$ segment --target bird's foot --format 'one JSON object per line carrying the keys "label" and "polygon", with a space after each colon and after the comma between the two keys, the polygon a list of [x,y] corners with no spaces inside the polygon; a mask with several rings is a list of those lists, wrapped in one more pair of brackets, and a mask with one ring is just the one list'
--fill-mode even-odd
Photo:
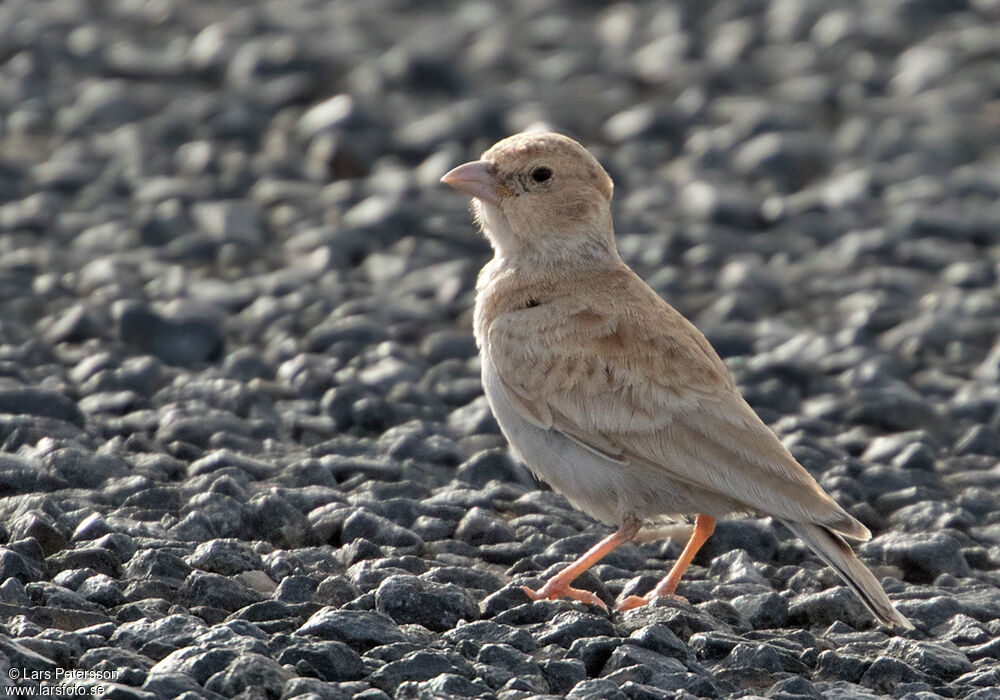
{"label": "bird's foot", "polygon": [[652,591],[643,596],[631,595],[617,602],[615,606],[616,611],[622,612],[634,609],[648,604],[659,598],[664,598],[686,603],[688,599],[673,593],[658,593]]}
{"label": "bird's foot", "polygon": [[533,601],[544,600],[554,600],[562,598],[567,598],[590,605],[596,605],[606,611],[608,606],[595,594],[589,591],[573,588],[566,584],[558,584],[552,585],[552,581],[550,581],[537,591],[522,585],[522,589]]}

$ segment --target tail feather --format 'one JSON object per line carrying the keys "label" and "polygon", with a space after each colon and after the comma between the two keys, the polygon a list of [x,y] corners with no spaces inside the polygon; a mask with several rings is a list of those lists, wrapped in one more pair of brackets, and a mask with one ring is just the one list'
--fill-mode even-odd
{"label": "tail feather", "polygon": [[857,558],[852,549],[840,536],[824,526],[806,522],[795,522],[782,520],[783,524],[802,540],[826,563],[833,568],[844,581],[858,596],[864,604],[881,623],[891,628],[913,629],[913,624],[896,610],[878,581],[867,567]]}

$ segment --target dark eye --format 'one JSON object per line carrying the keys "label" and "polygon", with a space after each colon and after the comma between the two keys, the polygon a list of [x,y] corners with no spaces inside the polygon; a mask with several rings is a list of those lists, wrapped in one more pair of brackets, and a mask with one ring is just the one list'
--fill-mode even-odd
{"label": "dark eye", "polygon": [[553,172],[547,167],[541,166],[536,168],[531,172],[531,176],[534,181],[541,183],[549,179]]}

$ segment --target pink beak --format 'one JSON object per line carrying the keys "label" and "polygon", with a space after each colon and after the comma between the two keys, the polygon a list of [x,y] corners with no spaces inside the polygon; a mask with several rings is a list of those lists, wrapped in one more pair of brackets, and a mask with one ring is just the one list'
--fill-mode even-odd
{"label": "pink beak", "polygon": [[479,160],[467,163],[454,168],[441,178],[441,182],[481,200],[498,204],[500,199],[496,179],[490,172],[492,166],[486,161]]}

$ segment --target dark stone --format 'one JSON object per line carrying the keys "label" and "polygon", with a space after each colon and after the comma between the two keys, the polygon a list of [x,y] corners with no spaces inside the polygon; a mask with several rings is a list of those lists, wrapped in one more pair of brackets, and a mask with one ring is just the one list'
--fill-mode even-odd
{"label": "dark stone", "polygon": [[400,660],[412,653],[421,650],[422,646],[411,641],[402,642],[384,645],[366,652],[365,656],[369,658],[385,663]]}
{"label": "dark stone", "polygon": [[44,466],[76,487],[85,488],[97,488],[109,479],[128,475],[131,471],[130,466],[123,460],[115,456],[96,454],[73,448],[62,448],[47,454],[41,459]]}
{"label": "dark stone", "polygon": [[955,444],[954,451],[955,455],[978,454],[996,457],[1000,457],[1000,432],[997,428],[986,425],[975,425],[968,429]]}
{"label": "dark stone", "polygon": [[303,545],[310,540],[311,529],[308,519],[305,514],[279,495],[272,493],[265,493],[252,498],[246,505],[244,525],[246,529],[245,534],[255,539],[265,540],[278,547],[291,549]]}
{"label": "dark stone", "polygon": [[740,637],[730,633],[715,631],[707,631],[691,635],[688,641],[688,646],[700,659],[711,660],[719,660],[727,656],[742,641]]}
{"label": "dark stone", "polygon": [[540,667],[544,677],[549,686],[551,694],[562,695],[567,693],[576,685],[587,678],[587,669],[583,662],[577,659],[548,659],[540,662]]}
{"label": "dark stone", "polygon": [[187,514],[178,522],[168,529],[169,536],[179,541],[188,542],[201,542],[214,538],[217,534],[210,519],[202,513],[194,511]]}
{"label": "dark stone", "polygon": [[932,678],[901,661],[892,658],[880,657],[873,661],[860,679],[861,684],[879,693],[889,693],[901,684],[919,682],[932,682]]}
{"label": "dark stone", "polygon": [[233,659],[226,669],[211,676],[205,684],[206,690],[216,692],[226,697],[233,697],[248,690],[256,695],[277,700],[281,696],[283,686],[294,675],[273,660],[259,654],[243,653]]}
{"label": "dark stone", "polygon": [[[490,435],[500,435],[500,428],[487,402],[481,396],[454,410],[448,416],[446,421],[449,428],[459,436]],[[514,465],[506,465],[501,461],[490,460],[483,463],[474,462],[455,475],[474,485],[484,479],[488,480],[499,477],[516,477],[508,480],[524,481],[529,478]]]}
{"label": "dark stone", "polygon": [[104,574],[98,574],[85,580],[77,589],[77,593],[90,602],[109,608],[115,607],[126,602],[118,582]]}
{"label": "dark stone", "polygon": [[588,676],[597,676],[615,650],[625,642],[622,638],[607,636],[590,636],[574,640],[569,646],[569,657],[579,659],[585,665]]}
{"label": "dark stone", "polygon": [[21,516],[14,520],[10,527],[10,540],[18,540],[28,538],[32,538],[41,546],[42,550],[47,556],[64,549],[68,544],[67,539],[57,527],[55,522],[47,515],[33,510]]}
{"label": "dark stone", "polygon": [[188,366],[221,357],[223,348],[223,338],[219,321],[213,314],[175,309],[170,314],[162,315],[141,304],[133,302],[119,304],[114,310],[118,336],[124,343],[142,352],[153,355],[169,365]]}
{"label": "dark stone", "polygon": [[557,644],[565,647],[582,638],[604,636],[615,636],[614,626],[606,618],[591,614],[576,612],[559,613],[537,639],[540,645]]}
{"label": "dark stone", "polygon": [[45,553],[42,547],[36,538],[32,536],[27,537],[23,539],[15,539],[12,535],[8,544],[9,550],[17,554],[30,564],[44,564],[45,560]]}
{"label": "dark stone", "polygon": [[914,533],[929,532],[947,529],[966,532],[974,525],[975,517],[971,513],[949,501],[928,501],[919,502],[900,508],[893,513],[890,520],[898,529]]}
{"label": "dark stone", "polygon": [[376,592],[376,609],[392,618],[399,624],[417,623],[434,631],[442,632],[452,628],[460,620],[472,621],[480,617],[477,603],[464,589],[448,584],[439,584],[414,576],[391,576],[383,581]]}
{"label": "dark stone", "polygon": [[610,680],[602,679],[587,679],[579,682],[565,697],[572,700],[628,700],[628,696],[618,687],[618,684]]}
{"label": "dark stone", "polygon": [[487,644],[506,644],[520,651],[529,653],[539,647],[533,636],[525,630],[488,620],[480,620],[456,626],[445,633],[444,638],[453,643],[465,640],[471,641],[480,646]]}
{"label": "dark stone", "polygon": [[691,658],[691,653],[686,644],[665,625],[661,623],[655,623],[636,630],[629,635],[629,640],[640,646],[647,648],[664,656],[676,658],[686,661]]}
{"label": "dark stone", "polygon": [[861,389],[852,391],[843,418],[846,422],[873,426],[890,431],[912,430],[919,428],[931,429],[940,426],[940,419],[933,409],[925,404],[915,392],[883,389]]}
{"label": "dark stone", "polygon": [[370,677],[370,681],[379,688],[387,692],[396,690],[403,681],[426,681],[443,674],[460,672],[451,659],[443,653],[431,651],[415,651],[399,660],[391,662],[375,671]]}
{"label": "dark stone", "polygon": [[755,520],[724,520],[717,523],[713,534],[698,552],[694,563],[708,565],[715,559],[733,550],[743,549],[755,563],[768,563],[773,561],[778,551],[778,541],[772,527]]}
{"label": "dark stone", "polygon": [[344,642],[360,652],[382,645],[405,641],[405,637],[393,620],[380,612],[356,610],[336,610],[329,608],[324,608],[310,617],[296,632],[297,635],[310,635],[318,638]]}
{"label": "dark stone", "polygon": [[102,611],[100,607],[87,601],[79,594],[57,584],[43,581],[30,583],[25,586],[26,593],[33,604],[43,606],[98,613]]}
{"label": "dark stone", "polygon": [[361,593],[359,588],[342,576],[329,576],[319,584],[311,599],[318,603],[336,608],[358,597]]}
{"label": "dark stone", "polygon": [[46,564],[50,573],[71,569],[87,568],[114,578],[121,577],[123,569],[120,560],[116,553],[99,547],[87,547],[73,550],[65,550],[53,555],[46,560]]}
{"label": "dark stone", "polygon": [[873,505],[880,514],[889,515],[902,508],[933,499],[939,496],[940,492],[935,489],[924,486],[912,486],[883,493],[876,498]]}
{"label": "dark stone", "polygon": [[480,679],[472,681],[462,676],[452,673],[444,673],[426,681],[418,682],[409,681],[402,683],[396,692],[396,697],[405,700],[412,698],[451,698],[488,697],[492,694],[488,685]]}
{"label": "dark stone", "polygon": [[442,583],[454,584],[466,589],[475,589],[479,591],[492,592],[500,589],[504,585],[501,577],[492,573],[478,569],[469,567],[453,566],[455,567],[440,567],[430,570],[421,577],[427,580]]}
{"label": "dark stone", "polygon": [[261,570],[265,567],[260,557],[247,543],[234,539],[215,539],[198,545],[193,554],[187,557],[187,563],[200,570],[225,576],[230,576],[250,570]]}
{"label": "dark stone", "polygon": [[135,554],[124,567],[125,575],[130,579],[152,579],[161,580],[174,587],[180,586],[192,571],[191,567],[178,557],[166,551],[158,549],[144,549]]}
{"label": "dark stone", "polygon": [[6,581],[11,579],[19,581],[23,584],[42,579],[45,573],[40,566],[35,565],[15,551],[0,547],[0,579]]}
{"label": "dark stone", "polygon": [[456,538],[474,545],[493,544],[512,541],[515,537],[514,530],[504,521],[494,516],[484,509],[475,507],[459,522],[454,534]]}
{"label": "dark stone", "polygon": [[222,671],[240,655],[236,649],[222,648],[216,648],[206,649],[199,646],[193,646],[179,649],[169,654],[151,668],[144,689],[157,692],[147,686],[154,677],[163,674],[182,674],[191,678],[198,683],[203,685],[211,676]]}
{"label": "dark stone", "polygon": [[[262,479],[271,475],[275,468],[269,463],[258,460],[236,453],[230,449],[223,447],[223,448],[215,450],[196,460],[187,467],[188,476],[199,476],[230,468],[236,469],[255,479]],[[221,431],[211,436],[210,441],[217,442],[220,434],[227,434],[231,432],[224,427]],[[230,436],[238,441],[247,431],[241,427],[236,434]]]}
{"label": "dark stone", "polygon": [[775,592],[744,595],[735,598],[730,602],[743,619],[755,629],[784,627],[788,623],[789,613],[789,606],[787,600],[782,596]]}
{"label": "dark stone", "polygon": [[600,674],[606,676],[624,669],[635,666],[640,666],[652,677],[662,674],[683,673],[687,672],[687,668],[684,663],[673,657],[662,655],[646,647],[626,643],[613,649]]}
{"label": "dark stone", "polygon": [[957,576],[969,576],[970,569],[961,552],[961,543],[954,537],[946,533],[933,532],[916,534],[892,533],[878,537],[862,546],[861,550],[866,555],[901,569],[905,578],[915,583],[929,583],[944,572]]}
{"label": "dark stone", "polygon": [[[511,584],[485,597],[480,605],[483,618],[493,618],[509,611],[508,620],[497,619],[496,621],[515,625],[524,616],[532,617],[532,607],[526,604],[532,602],[520,585]],[[552,609],[543,604],[538,610],[544,618],[545,612]]]}
{"label": "dark stone", "polygon": [[697,632],[715,632],[723,630],[725,626],[706,613],[686,603],[669,599],[658,599],[652,603],[626,612],[617,623],[618,627],[625,632],[630,634],[634,631],[653,624],[660,623],[666,626],[682,640],[687,640]]}
{"label": "dark stone", "polygon": [[710,576],[730,584],[768,587],[769,583],[757,570],[756,564],[744,550],[736,549],[727,552],[714,559],[711,564],[709,571]]}
{"label": "dark stone", "polygon": [[77,667],[104,673],[115,672],[118,680],[136,685],[141,685],[153,663],[145,657],[132,651],[103,646],[85,651],[78,659]]}
{"label": "dark stone", "polygon": [[456,478],[476,488],[482,488],[489,482],[493,480],[526,484],[530,482],[524,468],[512,459],[507,450],[493,449],[480,452],[458,466],[455,472]]}
{"label": "dark stone", "polygon": [[10,662],[12,668],[17,668],[26,672],[49,673],[54,673],[57,666],[53,661],[30,649],[17,640],[2,636],[0,640],[0,651]]}
{"label": "dark stone", "polygon": [[85,418],[74,401],[63,394],[58,392],[30,387],[19,387],[1,386],[0,391],[0,413],[35,416],[54,419],[80,427],[85,426]]}
{"label": "dark stone", "polygon": [[743,144],[735,154],[734,164],[739,171],[748,176],[766,178],[772,181],[779,190],[785,192],[794,192],[822,174],[826,170],[828,154],[826,145],[807,133],[783,132],[772,132],[761,134]]}
{"label": "dark stone", "polygon": [[261,601],[262,595],[235,580],[226,576],[194,570],[188,575],[179,591],[181,598],[189,605],[199,605],[217,608],[230,612]]}
{"label": "dark stone", "polygon": [[[0,603],[22,607],[30,606],[31,602],[26,592],[22,581],[14,577],[6,577],[0,587]],[[0,576],[3,572],[4,554],[8,555],[13,554],[7,550],[0,550]]]}
{"label": "dark stone", "polygon": [[872,660],[857,654],[847,653],[842,650],[824,650],[818,655],[816,669],[816,678],[827,680],[841,680],[853,683],[859,683],[862,677],[872,664]]}
{"label": "dark stone", "polygon": [[305,603],[311,601],[320,584],[314,579],[306,576],[292,575],[284,578],[280,581],[274,593],[275,600],[290,603]]}
{"label": "dark stone", "polygon": [[916,470],[929,471],[933,469],[936,461],[934,453],[931,448],[924,444],[919,442],[909,444],[892,459],[892,465],[901,469],[908,470]]}
{"label": "dark stone", "polygon": [[[302,698],[306,700],[352,700],[360,697],[366,693],[354,693],[354,689],[346,684],[340,684],[334,685],[316,678],[297,677],[287,682],[284,687],[284,695],[289,698]],[[370,700],[384,700],[389,697],[378,689],[374,689],[379,696],[370,698]]]}
{"label": "dark stone", "polygon": [[946,621],[956,614],[961,613],[982,615],[985,611],[974,611],[970,609],[966,609],[957,601],[953,595],[938,595],[927,599],[907,600],[901,600],[896,604],[900,612],[916,623],[931,628]]}
{"label": "dark stone", "polygon": [[491,545],[481,545],[479,548],[479,556],[485,561],[492,563],[510,566],[531,555],[534,550],[531,546],[522,542],[505,542]]}
{"label": "dark stone", "polygon": [[72,541],[77,542],[94,540],[112,533],[112,530],[102,516],[98,513],[92,513],[81,521],[77,526],[72,535]]}
{"label": "dark stone", "polygon": [[741,642],[734,647],[727,657],[722,660],[722,666],[729,669],[750,669],[772,673],[787,671],[802,673],[808,672],[808,668],[790,653],[775,645],[767,644],[750,644]]}
{"label": "dark stone", "polygon": [[818,700],[822,697],[813,684],[808,680],[800,676],[794,676],[777,682],[766,691],[766,697],[776,700]]}
{"label": "dark stone", "polygon": [[476,657],[476,663],[491,667],[495,669],[501,669],[518,678],[533,677],[541,677],[541,670],[538,664],[530,655],[518,650],[507,644],[499,644],[487,643],[481,647]]}
{"label": "dark stone", "polygon": [[885,654],[904,662],[909,666],[922,672],[946,680],[951,680],[964,673],[971,671],[973,667],[966,655],[952,642],[919,641],[896,637],[889,641]]}
{"label": "dark stone", "polygon": [[363,538],[380,545],[403,547],[418,546],[422,545],[422,540],[409,530],[398,525],[380,516],[360,508],[348,517],[344,523],[340,541],[346,543]]}
{"label": "dark stone", "polygon": [[845,586],[840,586],[815,593],[798,596],[794,598],[788,608],[788,620],[795,625],[811,627],[826,626],[840,620],[855,628],[863,628],[869,625],[872,619],[870,614],[855,594]]}
{"label": "dark stone", "polygon": [[[631,700],[669,700],[675,697],[675,693],[649,685],[630,680],[623,682],[620,687],[621,691]],[[679,674],[671,674],[670,681]],[[633,667],[629,672],[639,667]]]}
{"label": "dark stone", "polygon": [[[185,614],[171,614],[166,616],[152,619],[140,618],[120,624],[108,641],[109,645],[143,653],[148,643],[157,642],[169,647],[178,648],[189,646],[198,636],[206,631],[205,623],[199,618]],[[147,607],[136,611],[150,616],[157,614]],[[170,606],[165,601],[161,601],[164,609]]]}
{"label": "dark stone", "polygon": [[297,665],[303,661],[307,662],[320,679],[330,682],[338,682],[359,680],[365,677],[366,669],[360,656],[346,644],[333,640],[321,641],[295,640],[283,650],[278,658],[279,663]]}
{"label": "dark stone", "polygon": [[220,699],[224,697],[214,692],[210,693],[203,688],[200,682],[196,680],[186,673],[162,670],[154,674],[150,674],[142,685],[142,689],[153,694],[159,698],[185,698],[185,700],[194,700],[194,698],[203,698]]}

